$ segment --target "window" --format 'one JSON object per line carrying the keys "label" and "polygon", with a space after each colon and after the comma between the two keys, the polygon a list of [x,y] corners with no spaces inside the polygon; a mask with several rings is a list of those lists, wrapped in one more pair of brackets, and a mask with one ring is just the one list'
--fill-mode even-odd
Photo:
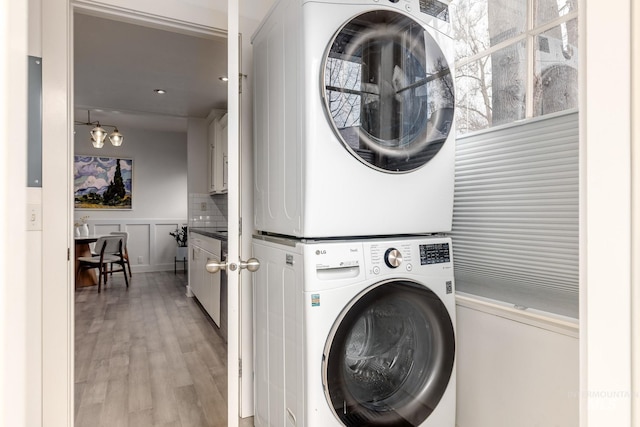
{"label": "window", "polygon": [[451,13],[456,43],[456,124],[458,135],[514,122],[519,120],[577,108],[578,104],[578,43],[577,0],[454,0]]}
{"label": "window", "polygon": [[456,40],[456,170],[452,235],[456,285],[458,291],[570,317],[578,318],[579,189],[578,180],[578,51],[577,0],[455,0],[451,14]]}

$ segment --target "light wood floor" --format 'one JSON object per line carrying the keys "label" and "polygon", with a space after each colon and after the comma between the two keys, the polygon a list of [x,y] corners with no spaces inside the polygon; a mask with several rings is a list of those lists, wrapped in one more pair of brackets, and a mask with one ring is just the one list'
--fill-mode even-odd
{"label": "light wood floor", "polygon": [[186,275],[172,272],[134,273],[127,292],[121,272],[114,276],[99,295],[96,287],[83,288],[75,292],[75,426],[187,427],[210,426],[227,426],[226,391],[226,346],[215,325],[204,313],[194,299],[185,297]]}

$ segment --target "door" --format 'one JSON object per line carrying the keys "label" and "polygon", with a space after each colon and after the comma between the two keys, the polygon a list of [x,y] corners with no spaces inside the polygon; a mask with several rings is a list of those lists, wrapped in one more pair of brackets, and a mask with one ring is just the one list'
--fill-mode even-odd
{"label": "door", "polygon": [[390,280],[373,285],[354,298],[337,319],[328,337],[323,357],[322,372],[325,395],[336,417],[346,426],[416,426],[422,424],[438,404],[447,389],[453,371],[455,356],[455,341],[454,328],[447,308],[434,292],[422,284],[408,280]]}
{"label": "door", "polygon": [[326,115],[337,137],[354,157],[366,165],[380,171],[398,173],[411,171],[421,167],[437,154],[452,129],[454,109],[454,91],[452,70],[434,37],[423,25],[405,14],[387,10],[379,10],[361,14],[351,19],[336,32],[326,52],[322,67],[322,93]]}
{"label": "door", "polygon": [[243,123],[249,124],[241,119],[250,116],[251,106],[247,99],[248,90],[242,90],[247,84],[247,77],[243,71],[242,64],[251,61],[249,56],[243,57],[243,53],[247,53],[242,44],[249,39],[243,39],[239,25],[239,1],[228,0],[228,111],[226,119],[227,140],[228,232],[228,244],[227,259],[219,263],[211,262],[207,263],[207,270],[215,275],[217,266],[227,270],[228,349],[228,427],[238,426],[240,417],[253,415],[253,371],[251,273],[259,267],[258,260],[248,257],[250,253],[253,217],[252,212],[251,191],[244,191],[243,182],[250,186],[251,180],[250,132],[242,133]]}

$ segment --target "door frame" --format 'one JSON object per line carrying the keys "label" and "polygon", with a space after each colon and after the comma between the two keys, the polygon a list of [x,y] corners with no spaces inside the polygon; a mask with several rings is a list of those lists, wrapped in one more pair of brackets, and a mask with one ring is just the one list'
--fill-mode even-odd
{"label": "door frame", "polygon": [[[72,249],[73,205],[71,201],[72,190],[73,122],[73,14],[76,9],[86,13],[161,28],[167,28],[187,34],[214,36],[227,35],[227,29],[204,25],[201,21],[202,11],[192,11],[193,21],[174,18],[189,15],[187,6],[168,2],[162,3],[162,15],[145,11],[144,2],[138,2],[140,9],[137,13],[131,1],[122,3],[116,0],[98,3],[88,0],[48,0],[42,2],[42,15],[47,17],[42,23],[43,89],[43,177],[42,202],[43,207],[42,260],[43,281],[42,292],[42,425],[74,426],[74,304]],[[228,404],[229,426],[238,426],[239,389],[238,366],[239,352],[252,351],[252,348],[238,348],[238,331],[234,341],[229,340],[228,362]],[[239,33],[238,3],[229,0],[229,11],[209,11],[208,19]],[[235,88],[238,84],[239,56],[229,54],[229,68],[235,63]],[[240,123],[239,117],[240,109],[236,107],[229,117],[236,126]],[[230,143],[239,151],[239,132],[236,128],[234,144],[230,134]],[[229,52],[239,49],[235,36],[229,45]],[[234,326],[238,330],[238,318],[232,326],[232,312],[230,312],[229,337]],[[239,98],[233,89],[234,81],[229,81],[229,94]]]}

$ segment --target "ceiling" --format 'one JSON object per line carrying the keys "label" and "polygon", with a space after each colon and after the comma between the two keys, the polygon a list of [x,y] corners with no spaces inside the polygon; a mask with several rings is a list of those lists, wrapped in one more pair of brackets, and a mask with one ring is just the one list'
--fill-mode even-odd
{"label": "ceiling", "polygon": [[[188,117],[206,117],[212,108],[227,109],[227,84],[219,80],[220,76],[226,75],[227,61],[226,38],[206,38],[137,25],[84,14],[76,13],[74,17],[74,74],[75,120],[87,122],[87,110],[91,110],[91,120],[124,128],[150,129],[186,132]],[[164,89],[167,93],[163,95],[154,94],[154,89]]]}

